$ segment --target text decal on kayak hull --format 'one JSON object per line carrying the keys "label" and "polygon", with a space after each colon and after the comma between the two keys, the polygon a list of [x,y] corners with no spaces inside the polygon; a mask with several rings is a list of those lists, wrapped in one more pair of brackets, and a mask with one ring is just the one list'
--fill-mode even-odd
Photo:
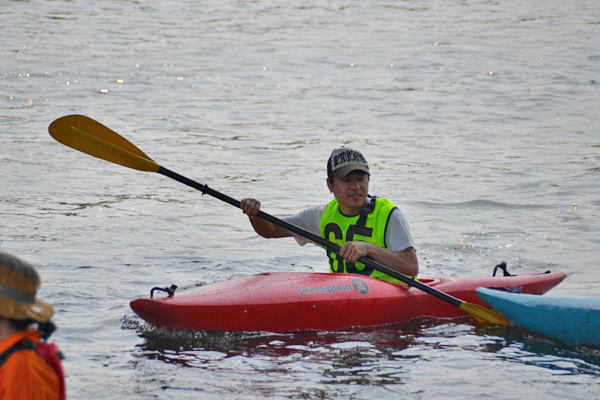
{"label": "text decal on kayak hull", "polygon": [[301,296],[312,294],[331,294],[337,292],[341,292],[352,291],[354,290],[360,294],[365,295],[369,293],[369,288],[367,284],[362,279],[356,278],[351,279],[351,285],[341,285],[335,284],[321,287],[301,289],[297,289]]}

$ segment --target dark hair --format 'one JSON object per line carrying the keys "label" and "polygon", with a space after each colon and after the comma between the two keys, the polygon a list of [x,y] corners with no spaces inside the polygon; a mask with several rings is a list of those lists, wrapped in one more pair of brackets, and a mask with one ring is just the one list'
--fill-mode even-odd
{"label": "dark hair", "polygon": [[56,330],[55,324],[49,321],[47,322],[38,322],[30,319],[22,320],[6,319],[9,323],[12,329],[18,331],[24,331],[30,328],[32,325],[37,324],[37,328],[40,332],[41,338],[45,340],[49,338],[52,333]]}
{"label": "dark hair", "polygon": [[30,325],[34,324],[36,322],[32,320],[21,320],[7,319],[12,329],[18,331],[24,331],[28,329]]}

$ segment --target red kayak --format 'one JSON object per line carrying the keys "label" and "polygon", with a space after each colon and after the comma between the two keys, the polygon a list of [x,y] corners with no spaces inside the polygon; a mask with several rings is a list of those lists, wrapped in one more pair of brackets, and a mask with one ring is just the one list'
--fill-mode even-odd
{"label": "red kayak", "polygon": [[[150,324],[161,328],[191,330],[252,331],[284,332],[314,330],[328,331],[356,327],[381,326],[405,321],[419,317],[452,318],[467,316],[465,312],[418,289],[363,276],[350,274],[277,272],[237,278],[163,296],[154,296],[133,300],[130,305],[134,312]],[[524,294],[543,294],[561,282],[567,276],[562,272],[547,272],[500,276],[419,278],[419,281],[466,302],[488,307],[475,293],[477,287],[510,288],[519,286]]]}

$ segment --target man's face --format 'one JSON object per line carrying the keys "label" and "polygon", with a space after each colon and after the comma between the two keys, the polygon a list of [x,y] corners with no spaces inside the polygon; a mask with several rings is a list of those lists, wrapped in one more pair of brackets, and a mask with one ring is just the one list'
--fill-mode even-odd
{"label": "man's face", "polygon": [[356,172],[352,172],[342,179],[333,178],[333,182],[327,181],[328,187],[338,201],[342,213],[350,216],[357,215],[362,209],[366,205],[366,201],[368,193],[369,177],[367,173],[357,171]]}

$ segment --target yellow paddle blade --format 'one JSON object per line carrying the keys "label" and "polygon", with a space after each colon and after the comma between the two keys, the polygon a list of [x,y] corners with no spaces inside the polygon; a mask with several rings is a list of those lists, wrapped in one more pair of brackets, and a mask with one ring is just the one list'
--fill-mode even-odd
{"label": "yellow paddle blade", "polygon": [[512,326],[508,318],[501,314],[489,309],[479,305],[465,302],[464,302],[458,307],[462,310],[468,313],[474,317],[477,321],[491,323],[504,326]]}
{"label": "yellow paddle blade", "polygon": [[92,119],[81,115],[71,115],[57,119],[49,125],[49,133],[56,140],[67,146],[98,158],[137,170],[153,172],[158,172],[160,166],[133,144],[112,130]]}

